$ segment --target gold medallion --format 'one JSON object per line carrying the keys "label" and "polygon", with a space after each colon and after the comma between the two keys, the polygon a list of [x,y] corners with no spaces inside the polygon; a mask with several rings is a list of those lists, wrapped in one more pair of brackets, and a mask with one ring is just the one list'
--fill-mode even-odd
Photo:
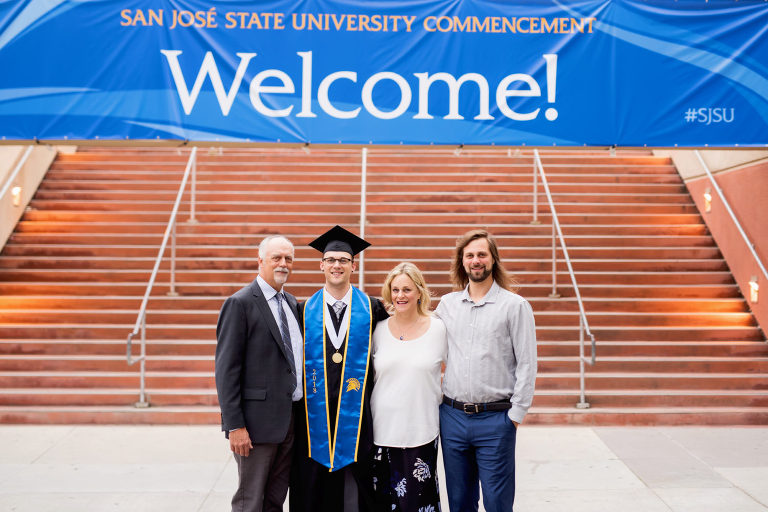
{"label": "gold medallion", "polygon": [[338,364],[342,362],[343,358],[341,354],[339,352],[335,352],[332,356],[332,360],[333,362]]}

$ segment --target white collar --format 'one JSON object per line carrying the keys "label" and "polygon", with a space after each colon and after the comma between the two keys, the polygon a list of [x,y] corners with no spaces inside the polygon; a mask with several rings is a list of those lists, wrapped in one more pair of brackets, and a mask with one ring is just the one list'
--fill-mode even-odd
{"label": "white collar", "polygon": [[[337,299],[333,297],[326,288],[324,291],[324,296],[327,304],[333,306],[337,301]],[[340,300],[348,307],[351,301],[352,288],[351,284],[348,290],[344,297]]]}
{"label": "white collar", "polygon": [[260,275],[257,275],[257,281],[262,292],[264,296],[267,301],[271,300],[276,294],[280,292],[280,290],[276,290],[269,285]]}

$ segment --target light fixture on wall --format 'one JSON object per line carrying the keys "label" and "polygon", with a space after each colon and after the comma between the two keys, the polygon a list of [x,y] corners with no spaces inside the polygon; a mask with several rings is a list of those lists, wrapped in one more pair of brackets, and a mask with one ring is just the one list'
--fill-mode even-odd
{"label": "light fixture on wall", "polygon": [[707,187],[703,195],[705,202],[705,207],[704,209],[707,213],[711,211],[711,202],[712,200],[711,189]]}
{"label": "light fixture on wall", "polygon": [[758,298],[759,286],[757,276],[752,276],[752,277],[749,283],[750,289],[750,303],[758,303]]}
{"label": "light fixture on wall", "polygon": [[11,190],[12,200],[12,204],[17,207],[20,206],[21,202],[21,194],[22,190],[20,186],[14,186]]}

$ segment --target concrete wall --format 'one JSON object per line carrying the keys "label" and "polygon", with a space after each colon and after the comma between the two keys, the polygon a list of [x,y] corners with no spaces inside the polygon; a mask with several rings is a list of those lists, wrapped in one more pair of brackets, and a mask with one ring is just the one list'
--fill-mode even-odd
{"label": "concrete wall", "polygon": [[[672,157],[707,226],[718,245],[751,309],[764,333],[768,332],[768,282],[753,257],[693,151],[659,151],[653,153]],[[768,267],[768,151],[704,150],[701,154],[739,222],[753,245],[764,267]],[[750,280],[756,276],[759,286],[759,295],[757,304],[750,301]],[[712,195],[711,210],[706,212],[704,193],[708,191]]]}
{"label": "concrete wall", "polygon": [[[34,194],[56,155],[59,148],[48,146],[34,146],[31,154],[23,167],[14,179],[4,196],[0,198],[0,251],[3,248]],[[28,146],[0,146],[0,192],[25,152]],[[21,187],[20,201],[18,205],[13,205],[12,189],[16,186]]]}

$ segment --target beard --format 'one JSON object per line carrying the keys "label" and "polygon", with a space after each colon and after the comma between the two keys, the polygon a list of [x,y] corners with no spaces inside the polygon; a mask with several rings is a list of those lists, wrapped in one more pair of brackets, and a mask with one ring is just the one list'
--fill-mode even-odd
{"label": "beard", "polygon": [[492,273],[492,269],[486,267],[482,267],[482,273],[478,275],[472,273],[473,270],[480,270],[478,269],[470,269],[467,273],[469,280],[476,282],[482,282],[486,280]]}
{"label": "beard", "polygon": [[276,283],[282,285],[286,283],[288,279],[289,273],[288,269],[282,269],[278,268],[273,272],[274,278]]}

